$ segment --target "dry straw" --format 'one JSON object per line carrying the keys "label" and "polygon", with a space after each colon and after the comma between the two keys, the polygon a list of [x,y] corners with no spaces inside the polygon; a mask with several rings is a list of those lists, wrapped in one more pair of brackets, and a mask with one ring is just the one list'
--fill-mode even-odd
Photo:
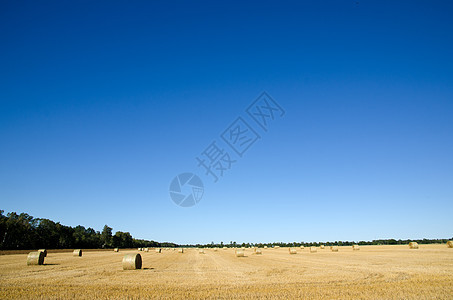
{"label": "dry straw", "polygon": [[310,252],[312,253],[316,253],[317,251],[317,247],[312,246],[311,248],[310,246]]}
{"label": "dry straw", "polygon": [[418,249],[419,247],[418,243],[416,242],[410,242],[409,244],[409,248],[412,249]]}
{"label": "dry straw", "polygon": [[258,248],[254,248],[254,253],[258,255],[262,254],[262,250]]}
{"label": "dry straw", "polygon": [[161,253],[161,248],[156,248],[155,251],[157,253]]}
{"label": "dry straw", "polygon": [[304,246],[300,246],[300,249],[304,249]]}
{"label": "dry straw", "polygon": [[332,252],[338,252],[338,246],[332,246],[331,249]]}
{"label": "dry straw", "polygon": [[76,256],[81,257],[82,255],[82,250],[80,249],[75,249],[73,252],[73,256]]}
{"label": "dry straw", "polygon": [[297,250],[294,248],[289,248],[289,254],[297,254]]}
{"label": "dry straw", "polygon": [[45,249],[40,249],[37,251],[43,252],[44,253],[44,257],[47,257],[47,250]]}
{"label": "dry straw", "polygon": [[244,250],[242,249],[236,249],[235,252],[236,257],[242,257],[246,256],[244,254]]}
{"label": "dry straw", "polygon": [[360,249],[359,245],[353,245],[352,248],[354,251],[359,250],[360,250]]}
{"label": "dry straw", "polygon": [[145,253],[146,252],[149,252],[149,248],[144,248]]}
{"label": "dry straw", "polygon": [[123,270],[128,270],[141,269],[142,267],[142,259],[140,254],[136,253],[137,254],[126,254],[123,258],[122,262]]}
{"label": "dry straw", "polygon": [[225,246],[222,248],[225,250],[228,248]]}
{"label": "dry straw", "polygon": [[275,250],[276,249],[280,248],[280,246],[274,246]]}
{"label": "dry straw", "polygon": [[320,245],[320,249],[324,249],[326,247],[324,245]]}
{"label": "dry straw", "polygon": [[199,249],[199,253],[201,254],[205,254],[205,253],[204,249]]}
{"label": "dry straw", "polygon": [[449,248],[453,248],[453,241],[448,241],[447,244],[448,249]]}
{"label": "dry straw", "polygon": [[267,249],[268,247],[269,246],[264,246],[264,249]]}
{"label": "dry straw", "polygon": [[29,253],[27,259],[27,265],[43,265],[45,256],[44,257],[44,253],[41,251],[35,251]]}
{"label": "dry straw", "polygon": [[114,251],[115,252],[119,252],[119,248],[114,248],[113,252]]}
{"label": "dry straw", "polygon": [[213,251],[217,252],[219,250],[217,248],[213,248]]}
{"label": "dry straw", "polygon": [[179,248],[178,251],[178,253],[184,253],[184,249],[183,248]]}

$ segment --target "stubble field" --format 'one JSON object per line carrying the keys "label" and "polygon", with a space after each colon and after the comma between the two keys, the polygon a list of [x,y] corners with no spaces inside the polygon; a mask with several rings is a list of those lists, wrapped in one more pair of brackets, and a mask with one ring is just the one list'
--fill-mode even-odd
{"label": "stubble field", "polygon": [[140,270],[122,270],[123,254],[139,252],[130,250],[84,252],[82,257],[73,257],[71,253],[48,253],[43,266],[26,266],[26,254],[0,255],[0,297],[10,299],[31,299],[42,298],[65,299],[71,298],[84,299],[125,299],[154,298],[177,299],[269,298],[290,299],[300,298],[311,299],[453,299],[453,250],[445,245],[420,245],[420,249],[410,249],[406,246],[361,246],[360,251],[353,251],[351,247],[339,247],[339,252],[333,252],[327,247],[311,254],[308,248],[297,250],[297,254],[289,255],[288,248],[272,249],[262,249],[263,255],[254,255],[252,249],[245,249],[245,257],[236,257],[233,249],[206,250],[204,255],[193,249],[187,249],[184,254],[171,250],[141,252],[144,267]]}

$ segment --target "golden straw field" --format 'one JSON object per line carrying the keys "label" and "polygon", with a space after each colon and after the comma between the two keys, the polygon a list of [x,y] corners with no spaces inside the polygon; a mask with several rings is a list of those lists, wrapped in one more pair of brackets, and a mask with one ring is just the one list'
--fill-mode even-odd
{"label": "golden straw field", "polygon": [[140,252],[144,266],[139,270],[122,270],[122,259],[125,254],[138,252],[137,250],[83,251],[83,257],[74,257],[72,252],[48,252],[44,265],[26,266],[27,254],[0,255],[0,298],[14,299],[41,298],[66,299],[70,298],[85,299],[128,299],[151,298],[180,299],[221,299],[242,298],[246,299],[261,298],[292,299],[298,298],[317,299],[453,299],[453,250],[445,245],[420,245],[420,249],[411,249],[407,246],[361,246],[359,251],[353,251],[351,247],[338,247],[339,252],[333,252],[327,247],[311,254],[309,247],[297,250],[297,254],[290,255],[288,248],[262,249],[262,255],[255,255],[253,249],[244,249],[245,257],[236,257],[234,249],[205,250],[204,255],[195,249],[185,249],[184,253],[162,249],[162,253],[151,252]]}

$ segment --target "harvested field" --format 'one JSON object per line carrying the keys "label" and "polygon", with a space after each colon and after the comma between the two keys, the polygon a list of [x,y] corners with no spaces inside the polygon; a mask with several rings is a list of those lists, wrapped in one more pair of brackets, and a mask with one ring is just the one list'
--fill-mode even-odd
{"label": "harvested field", "polygon": [[112,251],[87,251],[78,259],[73,259],[71,251],[57,253],[50,251],[43,265],[27,266],[27,254],[0,255],[0,292],[3,299],[58,298],[96,299],[155,298],[203,299],[210,298],[258,298],[268,297],[284,299],[304,298],[315,299],[347,299],[356,298],[393,299],[397,298],[412,299],[451,299],[453,292],[453,250],[444,245],[421,245],[417,252],[405,246],[361,246],[360,251],[353,251],[352,247],[339,247],[340,252],[323,251],[311,256],[308,249],[298,251],[298,255],[288,255],[288,248],[272,249],[262,249],[262,255],[252,255],[254,249],[244,249],[245,257],[237,260],[234,249],[223,251],[207,251],[201,256],[196,249],[187,249],[183,256],[175,251],[167,251],[160,254],[153,252],[141,253],[143,264],[141,270],[123,270],[122,261],[125,254],[139,252],[135,250],[123,250],[119,254]]}

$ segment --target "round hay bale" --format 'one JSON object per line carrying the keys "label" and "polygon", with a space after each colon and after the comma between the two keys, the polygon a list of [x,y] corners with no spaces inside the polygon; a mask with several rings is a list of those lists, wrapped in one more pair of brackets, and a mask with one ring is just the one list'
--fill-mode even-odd
{"label": "round hay bale", "polygon": [[416,242],[410,242],[409,244],[409,248],[412,249],[418,249],[419,247],[418,243]]}
{"label": "round hay bale", "polygon": [[317,247],[312,246],[311,248],[310,246],[310,253],[316,253],[317,251]]}
{"label": "round hay bale", "polygon": [[219,250],[217,248],[213,248],[213,251],[217,252]]}
{"label": "round hay bale", "polygon": [[275,250],[276,249],[280,248],[280,246],[274,246]]}
{"label": "round hay bale", "polygon": [[199,254],[205,254],[205,253],[204,249],[199,249]]}
{"label": "round hay bale", "polygon": [[119,252],[119,248],[114,248],[113,251],[115,252]]}
{"label": "round hay bale", "polygon": [[332,246],[331,249],[331,251],[336,252],[338,252],[338,246]]}
{"label": "round hay bale", "polygon": [[326,247],[324,245],[320,245],[320,249],[324,249]]}
{"label": "round hay bale", "polygon": [[229,247],[224,246],[223,249],[225,250]]}
{"label": "round hay bale", "polygon": [[289,248],[288,251],[289,249],[289,254],[297,254],[297,250],[294,248]]}
{"label": "round hay bale", "polygon": [[161,253],[162,252],[161,248],[156,248],[155,251],[157,253]]}
{"label": "round hay bale", "polygon": [[300,250],[301,248],[303,251],[304,247],[305,246],[300,246]]}
{"label": "round hay bale", "polygon": [[44,253],[41,251],[33,251],[35,252],[30,252],[27,257],[27,265],[43,265],[45,256],[44,257]]}
{"label": "round hay bale", "polygon": [[255,254],[260,255],[262,254],[262,250],[258,248],[255,248],[254,251]]}
{"label": "round hay bale", "polygon": [[244,251],[243,249],[236,249],[235,252],[236,257],[243,257],[245,256]]}
{"label": "round hay bale", "polygon": [[82,255],[82,250],[80,249],[75,249],[73,252],[73,256],[76,256],[81,257]]}
{"label": "round hay bale", "polygon": [[47,257],[47,250],[45,249],[40,249],[37,251],[40,251],[44,253],[44,257]]}
{"label": "round hay bale", "polygon": [[178,253],[184,253],[184,249],[183,248],[179,248],[178,251]]}
{"label": "round hay bale", "polygon": [[141,251],[141,248],[137,248],[138,251]]}
{"label": "round hay bale", "polygon": [[140,254],[136,253],[137,254],[126,254],[123,258],[122,262],[123,270],[128,270],[141,269],[142,267],[142,259]]}
{"label": "round hay bale", "polygon": [[144,252],[149,252],[149,248],[144,248]]}
{"label": "round hay bale", "polygon": [[360,250],[360,249],[359,245],[353,245],[352,248],[354,251]]}
{"label": "round hay bale", "polygon": [[447,244],[448,249],[449,248],[453,248],[453,241],[448,241]]}
{"label": "round hay bale", "polygon": [[264,246],[264,249],[267,249],[268,247],[269,246]]}

